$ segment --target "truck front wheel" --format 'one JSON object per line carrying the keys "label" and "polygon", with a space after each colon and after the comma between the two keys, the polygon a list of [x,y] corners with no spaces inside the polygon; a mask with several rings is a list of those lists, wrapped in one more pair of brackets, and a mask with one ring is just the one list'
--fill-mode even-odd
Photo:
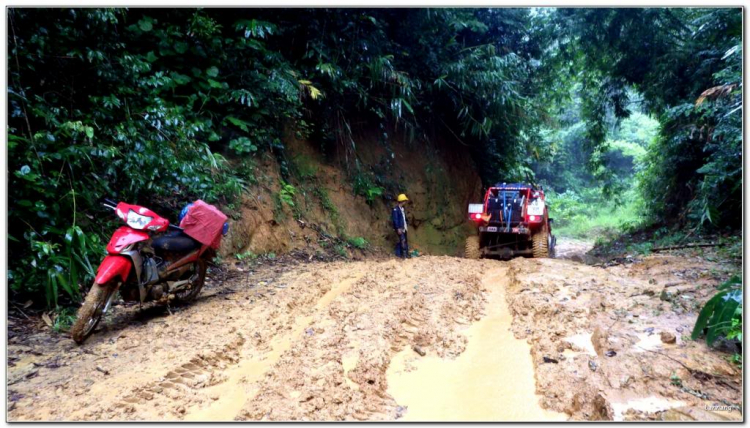
{"label": "truck front wheel", "polygon": [[478,259],[481,257],[479,236],[469,236],[466,240],[465,246],[465,250],[464,257],[470,259]]}
{"label": "truck front wheel", "polygon": [[546,258],[550,257],[548,234],[549,235],[546,224],[532,235],[532,242],[533,258]]}

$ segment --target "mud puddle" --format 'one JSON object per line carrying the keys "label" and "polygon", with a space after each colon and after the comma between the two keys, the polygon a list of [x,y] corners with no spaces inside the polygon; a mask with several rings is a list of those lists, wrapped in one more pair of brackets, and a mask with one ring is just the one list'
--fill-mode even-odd
{"label": "mud puddle", "polygon": [[526,339],[531,347],[537,383],[537,392],[543,395],[542,407],[567,413],[572,420],[706,420],[742,419],[741,411],[730,412],[729,416],[706,410],[717,407],[716,403],[740,407],[742,402],[742,370],[728,361],[731,355],[706,347],[705,340],[691,341],[689,336],[703,302],[713,295],[727,267],[695,257],[665,255],[650,255],[628,264],[604,268],[589,266],[567,260],[542,260],[515,259],[510,262],[510,282],[506,294],[513,317],[512,327],[516,338]]}
{"label": "mud puddle", "polygon": [[742,372],[723,353],[687,338],[702,303],[712,296],[725,273],[722,266],[697,258],[653,255],[631,264],[600,268],[565,260],[517,259],[507,262],[427,256],[409,260],[320,263],[308,265],[263,267],[212,282],[193,304],[169,311],[118,307],[86,344],[78,347],[68,339],[40,328],[12,338],[8,346],[8,421],[85,421],[354,420],[719,420],[743,418],[739,410],[708,412],[707,408],[733,408],[743,403]]}
{"label": "mud puddle", "polygon": [[505,301],[505,288],[507,284],[507,269],[487,272],[481,284],[487,291],[484,317],[470,326],[463,332],[468,339],[465,351],[454,359],[446,359],[431,355],[420,357],[411,347],[399,352],[392,361],[387,373],[389,392],[400,405],[406,408],[403,421],[560,421],[568,419],[566,414],[542,409],[539,403],[539,396],[535,393],[534,368],[530,354],[530,346],[524,341],[515,339],[510,329],[512,320]]}

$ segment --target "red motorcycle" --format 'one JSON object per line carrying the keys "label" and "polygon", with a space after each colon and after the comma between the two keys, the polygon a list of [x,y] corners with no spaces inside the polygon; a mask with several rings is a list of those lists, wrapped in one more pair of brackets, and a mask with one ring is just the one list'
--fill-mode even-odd
{"label": "red motorcycle", "polygon": [[80,345],[94,330],[111,305],[118,290],[124,301],[167,303],[172,300],[179,302],[188,302],[195,299],[204,285],[207,263],[214,254],[227,230],[226,216],[214,207],[198,199],[181,213],[180,228],[147,208],[122,202],[116,204],[112,201],[105,199],[104,206],[113,210],[127,225],[116,230],[107,246],[107,255],[99,266],[94,282],[77,314],[77,318],[70,331],[72,338]]}

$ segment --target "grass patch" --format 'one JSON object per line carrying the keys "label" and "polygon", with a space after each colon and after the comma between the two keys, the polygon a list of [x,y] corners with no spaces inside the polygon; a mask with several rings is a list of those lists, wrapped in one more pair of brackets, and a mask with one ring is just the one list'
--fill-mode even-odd
{"label": "grass patch", "polygon": [[293,164],[298,176],[302,179],[307,179],[314,178],[318,172],[318,168],[314,162],[311,158],[305,155],[300,154],[293,158]]}
{"label": "grass patch", "polygon": [[334,247],[334,252],[335,250],[336,254],[344,258],[348,258],[348,253],[346,249],[345,245],[340,243],[341,244],[336,244]]}
{"label": "grass patch", "polygon": [[63,332],[67,332],[76,320],[76,309],[74,308],[67,307],[60,310],[55,317],[53,323],[52,328],[55,332],[59,333]]}
{"label": "grass patch", "polygon": [[366,249],[369,245],[368,241],[365,238],[361,237],[354,237],[347,240],[348,244],[355,248],[362,250]]}
{"label": "grass patch", "polygon": [[235,254],[235,258],[241,261],[246,260],[254,260],[258,258],[258,255],[254,253],[251,251],[246,251],[246,252]]}
{"label": "grass patch", "polygon": [[629,191],[623,196],[621,205],[603,197],[598,189],[586,189],[579,193],[568,191],[558,194],[550,191],[547,199],[549,206],[550,217],[554,219],[553,228],[554,233],[559,236],[587,240],[604,240],[613,239],[620,234],[630,230],[637,229],[643,222],[639,200],[634,191]]}

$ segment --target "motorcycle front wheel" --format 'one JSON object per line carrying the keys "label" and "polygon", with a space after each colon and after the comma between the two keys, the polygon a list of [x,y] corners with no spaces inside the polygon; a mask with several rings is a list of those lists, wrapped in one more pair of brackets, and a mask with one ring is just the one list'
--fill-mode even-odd
{"label": "motorcycle front wheel", "polygon": [[117,284],[112,282],[102,285],[94,283],[91,289],[87,294],[84,302],[78,312],[76,320],[70,330],[71,337],[78,344],[82,344],[93,332],[100,321],[111,305],[116,294]]}

